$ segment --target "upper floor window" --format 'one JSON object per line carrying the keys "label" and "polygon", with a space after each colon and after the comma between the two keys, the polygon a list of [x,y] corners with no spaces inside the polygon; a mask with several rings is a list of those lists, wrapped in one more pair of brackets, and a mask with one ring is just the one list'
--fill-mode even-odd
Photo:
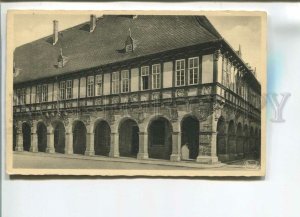
{"label": "upper floor window", "polygon": [[152,66],[152,89],[159,89],[161,86],[161,68],[160,64],[155,64],[153,65]]}
{"label": "upper floor window", "polygon": [[26,88],[21,88],[23,89],[18,89],[17,92],[18,103],[19,105],[23,105],[26,104]]}
{"label": "upper floor window", "polygon": [[90,97],[94,96],[94,76],[88,76],[87,85],[87,96]]}
{"label": "upper floor window", "polygon": [[101,96],[103,94],[102,91],[103,84],[102,81],[102,74],[100,75],[96,75],[96,94],[97,96]]}
{"label": "upper floor window", "polygon": [[199,58],[197,57],[193,57],[195,58],[189,58],[188,63],[189,80],[189,84],[191,85],[194,84],[198,84],[199,72]]}
{"label": "upper floor window", "polygon": [[42,89],[41,96],[42,102],[47,102],[48,100],[48,86],[49,85],[45,84],[43,86],[42,84]]}
{"label": "upper floor window", "polygon": [[66,83],[66,99],[72,99],[72,80],[67,80]]}
{"label": "upper floor window", "polygon": [[36,90],[36,103],[38,103],[42,102],[42,86],[41,85],[37,85]]}
{"label": "upper floor window", "polygon": [[185,60],[183,59],[181,60],[176,60],[176,69],[175,73],[176,79],[176,86],[181,86],[185,85]]}
{"label": "upper floor window", "polygon": [[113,72],[112,75],[112,94],[118,94],[119,92],[119,72]]}
{"label": "upper floor window", "polygon": [[121,92],[124,93],[129,92],[129,70],[125,70],[121,71]]}
{"label": "upper floor window", "polygon": [[144,66],[142,67],[141,68],[141,90],[148,90],[149,88],[149,84],[150,80],[149,75],[149,66]]}
{"label": "upper floor window", "polygon": [[66,82],[65,81],[61,81],[59,87],[60,85],[60,98],[61,100],[65,100],[66,98]]}

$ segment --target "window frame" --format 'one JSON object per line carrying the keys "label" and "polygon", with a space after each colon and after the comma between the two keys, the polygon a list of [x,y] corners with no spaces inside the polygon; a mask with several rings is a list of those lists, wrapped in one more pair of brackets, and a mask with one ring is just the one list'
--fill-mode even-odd
{"label": "window frame", "polygon": [[[185,86],[186,82],[185,74],[186,72],[185,70],[186,66],[185,59],[179,59],[175,61],[175,85],[176,87]],[[183,62],[183,69],[181,63],[180,64],[180,69],[177,69],[177,63],[179,62]],[[180,84],[178,84],[178,73],[180,73],[179,77],[180,79]],[[183,73],[183,81],[182,78],[182,71]]]}
{"label": "window frame", "polygon": [[[188,84],[190,85],[194,85],[199,84],[199,58],[197,55],[196,57],[192,57],[188,58]],[[191,68],[190,64],[190,61],[192,61],[193,65]],[[195,81],[194,83],[195,79],[195,75],[197,75],[196,83]],[[196,60],[197,65],[195,68],[195,58]],[[195,69],[197,69],[197,73],[195,73]],[[191,84],[191,76],[193,81]]]}
{"label": "window frame", "polygon": [[[148,66],[142,66],[141,69],[141,88],[139,88],[143,91],[149,90],[151,89],[150,86],[150,67]],[[148,87],[146,90],[144,87],[143,81],[143,77],[147,77],[148,79]],[[146,72],[142,70],[144,69],[148,69],[145,71],[148,73],[144,74],[146,73],[143,74],[143,72]]]}
{"label": "window frame", "polygon": [[[112,72],[111,79],[111,90],[112,94],[119,94],[120,92],[120,84],[119,86],[120,79],[120,75],[119,71],[114,71],[116,72]],[[118,76],[115,76],[116,75]]]}
{"label": "window frame", "polygon": [[[73,97],[73,80],[66,80],[66,96],[65,94],[66,99],[72,99]],[[70,86],[67,85],[70,84]]]}
{"label": "window frame", "polygon": [[41,102],[48,102],[48,84],[44,84],[42,85],[41,86]]}
{"label": "window frame", "polygon": [[95,76],[93,75],[89,76],[87,78],[87,97],[92,97],[94,96],[94,92],[96,91],[94,91],[95,85],[94,86],[95,82]]}
{"label": "window frame", "polygon": [[[129,91],[129,86],[130,74],[129,70],[122,70],[121,73],[121,93],[128,93]],[[125,90],[124,91],[124,86],[127,89]],[[127,75],[125,78],[124,75],[125,75],[127,74]]]}
{"label": "window frame", "polygon": [[65,100],[66,98],[66,81],[60,81],[59,86],[59,91],[60,89],[59,93],[60,91],[59,97],[60,95],[59,99],[61,100]]}
{"label": "window frame", "polygon": [[[160,89],[161,87],[161,64],[153,64],[151,68],[152,70],[152,89]],[[157,67],[157,66],[159,67],[155,69],[160,69],[158,70],[159,72],[157,73],[157,70],[154,74],[154,68]]]}
{"label": "window frame", "polygon": [[102,96],[103,94],[103,74],[99,74],[95,76],[95,96]]}

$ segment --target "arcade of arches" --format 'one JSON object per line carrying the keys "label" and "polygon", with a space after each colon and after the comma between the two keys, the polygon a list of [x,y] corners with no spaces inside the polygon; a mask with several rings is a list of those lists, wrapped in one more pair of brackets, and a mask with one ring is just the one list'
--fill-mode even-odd
{"label": "arcade of arches", "polygon": [[42,121],[34,122],[19,121],[14,127],[13,146],[13,151],[24,151],[69,154],[74,154],[145,159],[152,158],[176,161],[185,160],[195,160],[200,162],[203,154],[206,158],[208,153],[202,154],[200,147],[204,144],[211,150],[209,153],[211,157],[217,157],[218,161],[223,162],[246,158],[256,159],[260,159],[260,130],[259,125],[233,120],[227,120],[222,116],[215,120],[215,124],[212,124],[211,137],[216,136],[208,144],[202,141],[202,136],[204,125],[205,124],[196,117],[192,115],[185,115],[174,122],[170,120],[162,115],[158,115],[148,119],[146,123],[139,123],[134,118],[126,117],[112,123],[104,119],[97,119],[93,122],[87,124],[85,121],[77,120],[72,120],[67,123],[57,120],[47,124]]}

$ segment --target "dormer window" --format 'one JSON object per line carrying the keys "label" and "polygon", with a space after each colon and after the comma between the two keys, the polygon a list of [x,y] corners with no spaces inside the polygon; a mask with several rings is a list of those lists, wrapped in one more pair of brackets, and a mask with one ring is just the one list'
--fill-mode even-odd
{"label": "dormer window", "polygon": [[59,68],[63,68],[66,64],[68,61],[67,57],[65,56],[63,56],[62,49],[61,47],[60,51],[60,55],[58,57],[58,62],[57,67]]}
{"label": "dormer window", "polygon": [[129,52],[133,52],[135,47],[134,46],[134,41],[131,35],[131,31],[129,28],[129,35],[126,40],[125,43],[125,49],[126,53]]}

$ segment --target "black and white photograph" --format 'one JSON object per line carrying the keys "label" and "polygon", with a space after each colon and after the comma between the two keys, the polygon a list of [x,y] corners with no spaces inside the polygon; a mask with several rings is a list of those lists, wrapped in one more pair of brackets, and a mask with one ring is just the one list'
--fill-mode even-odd
{"label": "black and white photograph", "polygon": [[8,11],[7,58],[7,86],[7,106],[11,112],[7,117],[7,173],[14,174],[94,175],[163,176],[265,176],[265,106],[262,97],[266,90],[266,14],[262,12],[179,12],[165,13],[147,11],[139,12],[116,11],[112,12],[100,11]]}

